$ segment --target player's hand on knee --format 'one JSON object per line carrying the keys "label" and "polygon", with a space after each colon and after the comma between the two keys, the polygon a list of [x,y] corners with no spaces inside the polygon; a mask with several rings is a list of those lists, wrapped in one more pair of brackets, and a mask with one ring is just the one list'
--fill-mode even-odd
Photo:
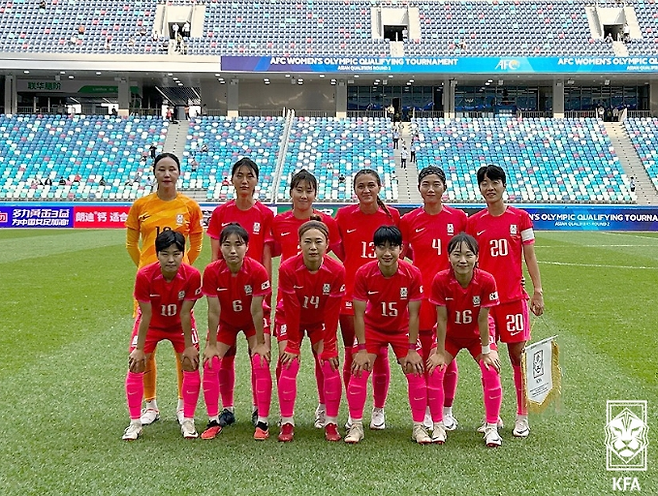
{"label": "player's hand on knee", "polygon": [[128,362],[129,364],[129,370],[134,373],[139,373],[144,372],[146,365],[146,355],[143,350],[135,349],[130,353]]}
{"label": "player's hand on knee", "polygon": [[189,346],[182,352],[181,359],[182,367],[184,371],[197,371],[199,364],[199,353],[195,346]]}
{"label": "player's hand on knee", "polygon": [[422,374],[424,369],[423,364],[422,358],[418,352],[414,350],[409,350],[407,356],[402,358],[401,363],[403,370],[407,373]]}
{"label": "player's hand on knee", "polygon": [[370,357],[366,350],[360,350],[355,354],[353,354],[353,360],[351,370],[352,375],[359,377],[361,376],[362,371],[369,371],[372,365],[370,359]]}
{"label": "player's hand on knee", "polygon": [[[252,356],[259,355],[261,359],[266,361],[268,365],[271,359],[271,355],[270,348],[264,343],[258,344],[252,349]],[[262,365],[262,360],[261,363]]]}
{"label": "player's hand on knee", "polygon": [[444,369],[448,363],[444,354],[437,349],[436,349],[434,353],[431,353],[426,363],[427,370],[431,374],[436,369]]}

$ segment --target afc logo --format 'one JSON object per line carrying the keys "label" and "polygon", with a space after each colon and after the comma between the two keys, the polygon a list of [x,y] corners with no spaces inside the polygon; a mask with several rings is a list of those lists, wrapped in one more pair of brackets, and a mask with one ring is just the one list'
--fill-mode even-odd
{"label": "afc logo", "polygon": [[408,288],[406,287],[401,287],[400,290],[400,298],[403,299],[407,299],[408,295]]}
{"label": "afc logo", "polygon": [[517,71],[520,67],[520,61],[513,59],[500,59],[498,63],[494,69],[509,71]]}
{"label": "afc logo", "polygon": [[250,285],[246,285],[245,284],[244,289],[246,295],[251,295],[253,292],[252,286]]}
{"label": "afc logo", "polygon": [[8,221],[8,216],[7,212],[0,212],[0,223],[7,223]]}
{"label": "afc logo", "polygon": [[647,401],[608,400],[606,406],[606,418],[607,422],[605,427],[606,437],[606,470],[611,471],[647,471],[647,465],[648,428],[647,421]]}
{"label": "afc logo", "polygon": [[253,227],[253,234],[259,234],[261,229],[261,224],[258,222],[254,222]]}

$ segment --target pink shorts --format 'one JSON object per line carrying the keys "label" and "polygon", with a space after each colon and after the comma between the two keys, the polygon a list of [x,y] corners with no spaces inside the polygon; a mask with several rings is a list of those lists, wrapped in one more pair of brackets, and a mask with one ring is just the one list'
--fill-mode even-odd
{"label": "pink shorts", "polygon": [[[185,348],[184,336],[181,328],[174,328],[165,330],[159,329],[149,328],[147,332],[145,343],[144,352],[148,354],[154,352],[158,343],[163,340],[169,340],[172,344],[176,353],[182,353]],[[137,315],[135,319],[129,349],[129,353],[136,349],[139,329],[139,325],[141,320],[141,312],[138,306],[137,311]],[[199,350],[199,339],[193,314],[191,315],[192,337],[192,341],[194,346]]]}
{"label": "pink shorts", "polygon": [[489,314],[489,325],[490,335],[505,343],[525,342],[530,340],[529,312],[527,300],[518,300],[491,307]]}
{"label": "pink shorts", "polygon": [[[374,354],[379,355],[381,348],[391,346],[398,360],[406,356],[410,350],[408,333],[407,331],[395,333],[381,332],[366,326],[365,331],[366,345],[366,349],[369,354]],[[419,342],[416,343],[416,351],[421,352],[421,346]],[[353,353],[357,353],[358,349],[355,342],[353,349]]]}
{"label": "pink shorts", "polygon": [[[467,349],[475,360],[481,353],[481,343],[479,338],[456,339],[446,336],[445,349],[454,359],[461,349]],[[490,345],[492,350],[497,350],[497,345],[491,341]],[[436,349],[436,344],[432,347]]]}

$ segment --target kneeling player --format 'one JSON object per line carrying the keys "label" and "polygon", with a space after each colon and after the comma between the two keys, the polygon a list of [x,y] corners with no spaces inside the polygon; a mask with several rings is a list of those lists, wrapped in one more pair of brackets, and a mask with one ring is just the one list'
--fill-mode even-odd
{"label": "kneeling player", "polygon": [[381,348],[391,345],[408,381],[408,393],[413,419],[413,440],[420,444],[430,444],[431,440],[423,424],[427,400],[426,382],[423,373],[422,358],[418,352],[419,311],[422,299],[422,277],[419,269],[407,262],[399,259],[402,246],[402,234],[396,226],[381,226],[374,232],[375,253],[377,260],[367,263],[357,270],[354,283],[355,349],[353,353],[352,376],[349,383],[347,396],[350,413],[353,424],[345,438],[346,443],[357,443],[364,438],[363,413],[366,397],[367,380],[374,362],[379,355]]}
{"label": "kneeling player", "polygon": [[143,376],[146,362],[160,341],[166,339],[171,342],[183,365],[183,388],[184,418],[181,424],[181,432],[184,438],[198,438],[194,423],[194,416],[200,388],[198,337],[191,323],[191,311],[195,303],[201,296],[201,276],[197,269],[184,263],[185,239],[182,234],[172,230],[165,230],[156,237],[155,244],[158,261],[148,265],[139,270],[136,277],[134,296],[139,305],[139,312],[134,327],[128,371],[125,384],[127,401],[131,420],[123,435],[123,440],[136,440],[142,433],[141,410],[142,398],[144,393]]}
{"label": "kneeling player", "polygon": [[218,402],[221,387],[219,374],[222,360],[236,344],[237,335],[241,330],[247,338],[255,380],[255,392],[258,414],[254,439],[263,440],[269,437],[268,420],[271,399],[272,381],[269,368],[270,348],[265,339],[263,300],[270,292],[270,283],[266,268],[254,259],[245,256],[248,249],[248,232],[237,223],[231,223],[221,231],[219,241],[222,258],[208,265],[204,271],[203,280],[203,290],[208,302],[208,341],[203,354],[204,377],[203,382],[204,395],[209,419],[208,427],[202,434],[202,439],[213,439],[222,429],[219,413]]}
{"label": "kneeling player", "polygon": [[433,435],[434,442],[443,443],[446,439],[446,431],[443,422],[443,407],[444,398],[443,381],[446,368],[461,349],[466,348],[478,363],[481,369],[486,417],[484,433],[485,444],[490,447],[500,446],[502,441],[497,428],[497,423],[502,400],[502,391],[499,373],[500,365],[488,324],[489,308],[498,304],[498,297],[493,276],[487,272],[476,268],[478,257],[478,244],[474,238],[462,232],[451,239],[448,245],[448,252],[451,268],[437,273],[433,280],[430,295],[430,302],[437,307],[437,343],[435,351],[430,354],[427,364],[429,375],[429,406],[434,424]]}

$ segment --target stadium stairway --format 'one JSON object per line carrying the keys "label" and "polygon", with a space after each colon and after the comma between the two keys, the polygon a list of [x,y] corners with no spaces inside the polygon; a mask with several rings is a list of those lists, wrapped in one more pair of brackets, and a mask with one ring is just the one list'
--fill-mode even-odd
{"label": "stadium stairway", "polygon": [[[410,127],[409,123],[404,123],[400,135],[400,147],[394,151],[396,167],[396,174],[398,185],[398,202],[418,205],[422,204],[422,198],[418,190],[417,185],[418,170],[416,162],[410,162],[411,138]],[[407,162],[406,169],[401,169],[400,153],[401,143],[405,143],[409,152]]]}
{"label": "stadium stairway", "polygon": [[[175,154],[181,161],[181,165],[184,165],[183,157],[189,129],[190,122],[186,120],[173,121],[169,126],[166,140],[163,146],[163,151]],[[204,188],[181,188],[180,192],[198,202],[203,201],[207,201],[207,190]]]}
{"label": "stadium stairway", "polygon": [[635,193],[636,199],[638,205],[658,205],[658,194],[653,187],[652,182],[642,162],[640,157],[630,139],[628,132],[623,124],[618,122],[605,122],[604,126],[616,154],[619,158],[620,163],[628,177],[636,177],[636,189]]}

